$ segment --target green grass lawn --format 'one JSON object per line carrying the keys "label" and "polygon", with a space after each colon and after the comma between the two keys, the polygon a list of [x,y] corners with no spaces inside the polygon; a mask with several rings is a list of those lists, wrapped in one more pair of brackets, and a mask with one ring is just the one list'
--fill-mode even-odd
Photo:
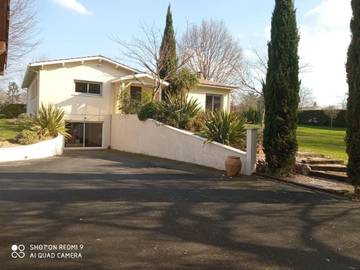
{"label": "green grass lawn", "polygon": [[20,133],[21,132],[23,128],[21,125],[15,124],[13,120],[9,119],[0,119],[0,139],[5,140],[10,140],[16,137],[16,135]]}
{"label": "green grass lawn", "polygon": [[346,147],[344,137],[345,139],[345,129],[335,128],[331,129],[326,127],[298,126],[297,135],[299,147],[299,151],[304,152],[312,152],[316,153],[323,154],[332,158],[341,159],[347,161]]}

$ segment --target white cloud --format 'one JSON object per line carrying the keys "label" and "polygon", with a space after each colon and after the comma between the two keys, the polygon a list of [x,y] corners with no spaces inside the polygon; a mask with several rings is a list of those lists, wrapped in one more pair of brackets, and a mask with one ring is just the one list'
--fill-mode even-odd
{"label": "white cloud", "polygon": [[336,105],[340,102],[339,98],[343,96],[347,92],[346,73],[345,67],[347,51],[350,41],[350,31],[349,27],[351,16],[351,10],[350,1],[328,0],[322,0],[320,4],[312,9],[304,15],[299,26],[301,36],[299,52],[302,63],[310,65],[309,71],[303,75],[302,81],[304,85],[311,88],[320,105]]}
{"label": "white cloud", "polygon": [[91,15],[92,13],[92,12],[88,10],[85,6],[76,0],[52,0],[56,3],[64,7],[74,11],[80,14],[85,15]]}

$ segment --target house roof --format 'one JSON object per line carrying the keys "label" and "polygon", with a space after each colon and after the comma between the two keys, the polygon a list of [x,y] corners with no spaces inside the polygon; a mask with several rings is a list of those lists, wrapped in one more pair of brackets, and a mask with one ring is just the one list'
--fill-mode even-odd
{"label": "house roof", "polygon": [[[140,74],[136,74],[124,76],[119,78],[112,81],[113,83],[117,82],[121,82],[126,81],[133,80],[137,81],[142,82],[143,79],[154,80],[154,78],[150,75],[146,73],[138,73]],[[169,84],[169,83],[163,80],[162,79],[161,83],[166,86],[170,85]]]}
{"label": "house roof", "polygon": [[135,69],[106,57],[101,55],[96,55],[98,56],[90,56],[71,58],[59,59],[43,61],[35,62],[29,64],[26,71],[22,85],[23,88],[27,88],[32,78],[35,74],[36,69],[45,66],[52,65],[56,65],[70,63],[82,62],[91,61],[103,61],[111,64],[115,66],[116,67],[120,67],[124,69],[128,70],[134,73],[139,73],[139,71]]}
{"label": "house roof", "polygon": [[3,75],[7,64],[8,52],[8,47],[9,25],[10,4],[9,0],[5,0],[0,2],[0,75]]}
{"label": "house roof", "polygon": [[[91,61],[102,61],[110,63],[116,67],[120,67],[127,70],[133,72],[133,74],[121,77],[113,81],[114,82],[130,80],[137,80],[141,81],[143,79],[153,80],[152,76],[146,73],[141,73],[140,71],[123,64],[101,55],[95,56],[89,56],[72,58],[58,59],[45,61],[33,62],[28,65],[22,85],[22,88],[27,88],[32,80],[33,77],[36,73],[36,71],[44,66],[52,65],[56,65],[70,63],[82,62]],[[215,82],[210,80],[199,79],[199,86],[208,87],[216,89],[228,90],[230,91],[238,88],[238,86]],[[168,82],[162,80],[162,84],[168,85]]]}
{"label": "house roof", "polygon": [[199,80],[199,85],[202,86],[210,87],[220,89],[231,90],[239,88],[238,86],[226,84],[224,83],[215,82],[210,80],[200,79]]}

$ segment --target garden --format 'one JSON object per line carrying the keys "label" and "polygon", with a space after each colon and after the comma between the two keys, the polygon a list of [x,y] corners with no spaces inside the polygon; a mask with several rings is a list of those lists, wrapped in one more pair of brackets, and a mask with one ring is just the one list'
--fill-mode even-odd
{"label": "garden", "polygon": [[0,121],[0,147],[9,147],[19,145],[27,145],[50,139],[56,137],[59,133],[69,138],[69,134],[66,132],[64,118],[64,112],[63,110],[52,105],[41,105],[36,115],[32,117],[25,113],[21,113],[15,118],[11,118],[16,115],[16,113],[4,114]]}

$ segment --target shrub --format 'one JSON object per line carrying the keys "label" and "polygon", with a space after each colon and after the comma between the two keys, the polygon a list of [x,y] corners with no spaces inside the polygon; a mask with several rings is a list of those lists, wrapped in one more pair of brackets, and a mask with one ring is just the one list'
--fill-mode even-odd
{"label": "shrub", "polygon": [[[325,126],[329,126],[331,125],[331,121],[330,117],[326,114],[324,110],[308,110],[304,111],[299,111],[298,114],[298,124],[303,125]],[[346,110],[338,110],[338,113],[336,117],[333,122],[333,126],[336,127],[345,127],[346,125]]]}
{"label": "shrub", "polygon": [[46,106],[42,103],[33,121],[32,126],[32,130],[36,131],[40,137],[55,137],[59,134],[61,134],[68,138],[70,136],[67,132],[65,127],[64,116],[64,111],[61,109],[54,106],[50,104]]}
{"label": "shrub", "polygon": [[236,147],[242,147],[246,137],[245,120],[235,114],[221,111],[213,112],[207,114],[204,125],[200,131],[199,135],[208,139],[208,141],[215,141],[226,145],[230,145]]}
{"label": "shrub", "polygon": [[33,118],[28,115],[29,114],[23,113],[22,112],[15,120],[15,124],[22,127],[24,129],[30,129],[33,123]]}
{"label": "shrub", "polygon": [[141,102],[136,100],[132,100],[128,91],[123,91],[120,96],[120,107],[119,109],[125,114],[135,114],[139,111],[141,104]]}
{"label": "shrub", "polygon": [[168,100],[159,102],[158,107],[157,120],[161,122],[181,129],[185,129],[189,122],[197,115],[200,110],[197,100],[189,100],[178,98],[169,98]]}
{"label": "shrub", "polygon": [[144,89],[145,90],[141,92],[141,100],[137,100],[131,99],[131,96],[129,90],[122,91],[119,98],[120,98],[120,105],[119,109],[125,114],[136,114],[140,111],[141,107],[148,103],[152,102],[152,95],[151,91],[147,91]]}
{"label": "shrub", "polygon": [[20,144],[24,145],[33,144],[39,141],[40,140],[39,136],[37,132],[32,130],[23,130],[21,133],[16,136],[15,140]]}
{"label": "shrub", "polygon": [[199,112],[193,119],[189,121],[188,126],[187,124],[186,129],[192,132],[198,132],[201,130],[205,123],[206,119],[206,114],[203,110],[202,112]]}
{"label": "shrub", "polygon": [[247,123],[252,124],[260,124],[262,120],[262,115],[261,111],[258,110],[250,107],[247,111],[243,112],[243,114],[246,119]]}
{"label": "shrub", "polygon": [[139,120],[143,121],[150,118],[155,119],[156,119],[156,115],[158,110],[158,107],[156,103],[155,102],[151,102],[141,106],[141,107],[138,113],[138,116]]}
{"label": "shrub", "polygon": [[1,107],[0,112],[1,115],[4,115],[4,118],[14,118],[18,117],[21,114],[26,112],[26,105],[24,104],[5,104],[5,105]]}

